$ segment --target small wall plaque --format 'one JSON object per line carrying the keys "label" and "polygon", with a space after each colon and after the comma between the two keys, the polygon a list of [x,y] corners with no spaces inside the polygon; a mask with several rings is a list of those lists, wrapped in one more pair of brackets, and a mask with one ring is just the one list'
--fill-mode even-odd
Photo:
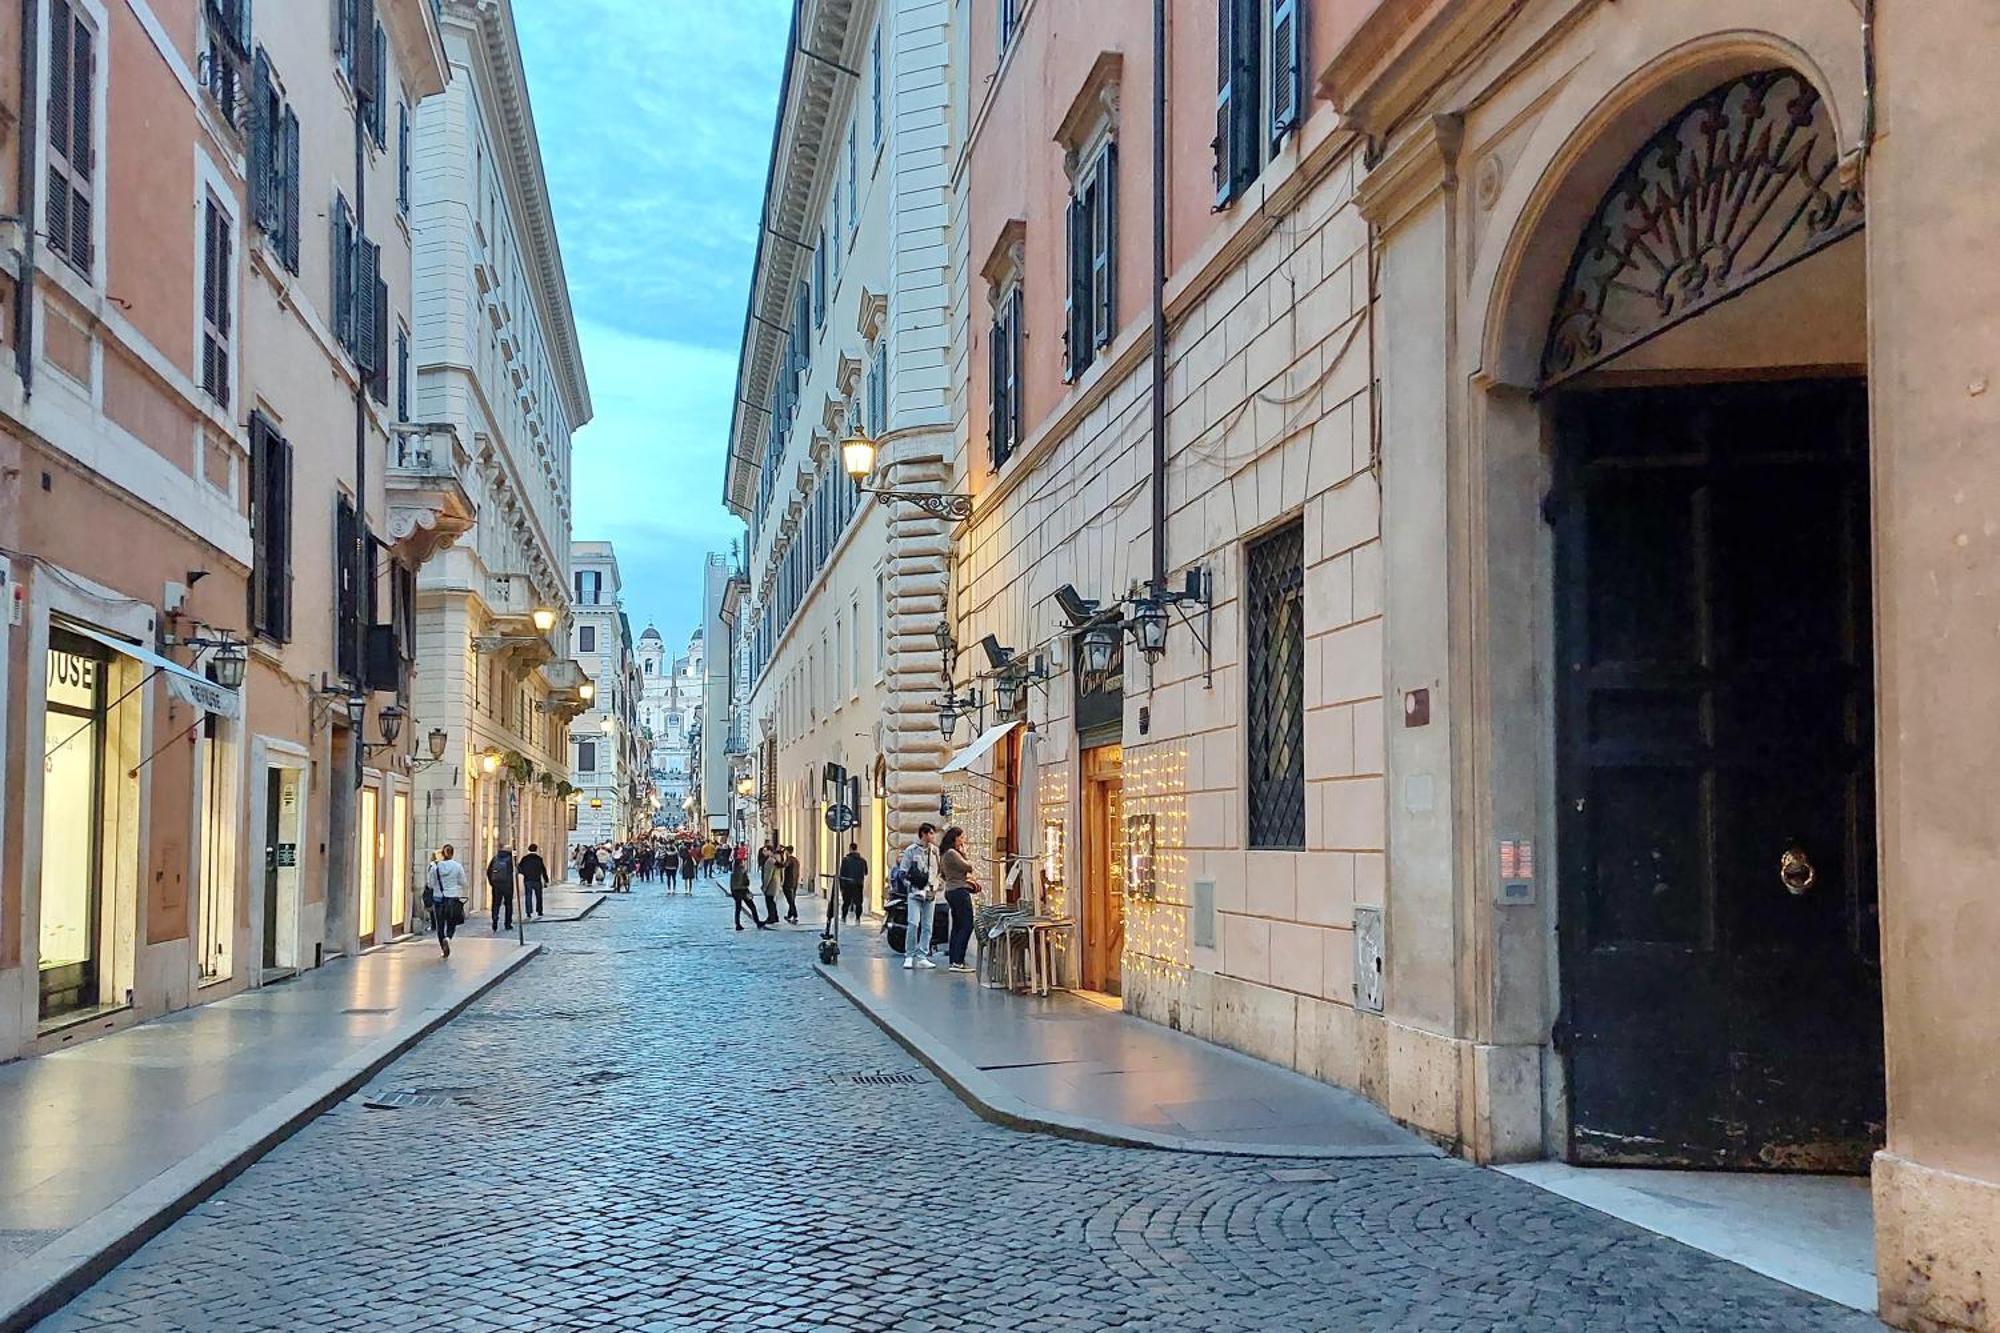
{"label": "small wall plaque", "polygon": [[1498,844],[1499,872],[1499,901],[1504,905],[1531,905],[1535,899],[1535,849],[1531,839],[1501,839]]}

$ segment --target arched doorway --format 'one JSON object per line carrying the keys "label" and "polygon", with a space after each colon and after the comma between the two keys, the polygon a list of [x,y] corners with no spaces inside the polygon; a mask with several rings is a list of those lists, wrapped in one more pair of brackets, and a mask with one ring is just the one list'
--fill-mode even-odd
{"label": "arched doorway", "polygon": [[1877,937],[1867,419],[1859,197],[1841,185],[1831,117],[1810,80],[1785,68],[1742,72],[1686,103],[1627,161],[1576,241],[1541,350],[1540,389],[1554,477],[1544,510],[1553,530],[1555,809],[1560,1016],[1554,1034],[1567,1085],[1567,1155],[1573,1162],[1777,1170],[1865,1170],[1884,1124]]}

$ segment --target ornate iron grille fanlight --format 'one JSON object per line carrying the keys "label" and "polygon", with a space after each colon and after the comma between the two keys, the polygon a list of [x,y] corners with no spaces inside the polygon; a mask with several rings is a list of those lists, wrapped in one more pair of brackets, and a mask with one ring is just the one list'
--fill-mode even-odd
{"label": "ornate iron grille fanlight", "polygon": [[1554,311],[1541,369],[1544,387],[1593,368],[1861,228],[1864,220],[1861,193],[1837,182],[1840,155],[1827,107],[1811,82],[1782,67],[1749,74],[1713,90],[1684,108],[1626,165],[1582,235]]}

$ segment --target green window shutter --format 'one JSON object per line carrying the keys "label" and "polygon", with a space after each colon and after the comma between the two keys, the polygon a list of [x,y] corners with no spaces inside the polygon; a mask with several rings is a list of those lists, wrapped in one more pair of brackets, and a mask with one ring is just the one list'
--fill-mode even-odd
{"label": "green window shutter", "polygon": [[1272,75],[1270,91],[1270,141],[1274,151],[1288,133],[1297,127],[1302,117],[1303,90],[1302,83],[1303,47],[1301,26],[1302,8],[1297,0],[1271,0],[1270,22]]}
{"label": "green window shutter", "polygon": [[301,179],[300,126],[295,112],[288,106],[282,116],[282,181],[280,215],[281,257],[287,269],[296,276],[300,270],[300,201]]}

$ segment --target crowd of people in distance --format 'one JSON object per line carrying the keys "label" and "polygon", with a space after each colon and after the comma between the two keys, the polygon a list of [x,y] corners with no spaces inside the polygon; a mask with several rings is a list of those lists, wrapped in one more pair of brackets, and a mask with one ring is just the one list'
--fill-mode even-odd
{"label": "crowd of people in distance", "polygon": [[724,840],[683,834],[592,845],[586,843],[571,850],[570,863],[580,883],[588,889],[603,880],[613,892],[629,892],[633,881],[665,883],[669,891],[692,895],[696,878],[712,879],[726,870],[739,851]]}

